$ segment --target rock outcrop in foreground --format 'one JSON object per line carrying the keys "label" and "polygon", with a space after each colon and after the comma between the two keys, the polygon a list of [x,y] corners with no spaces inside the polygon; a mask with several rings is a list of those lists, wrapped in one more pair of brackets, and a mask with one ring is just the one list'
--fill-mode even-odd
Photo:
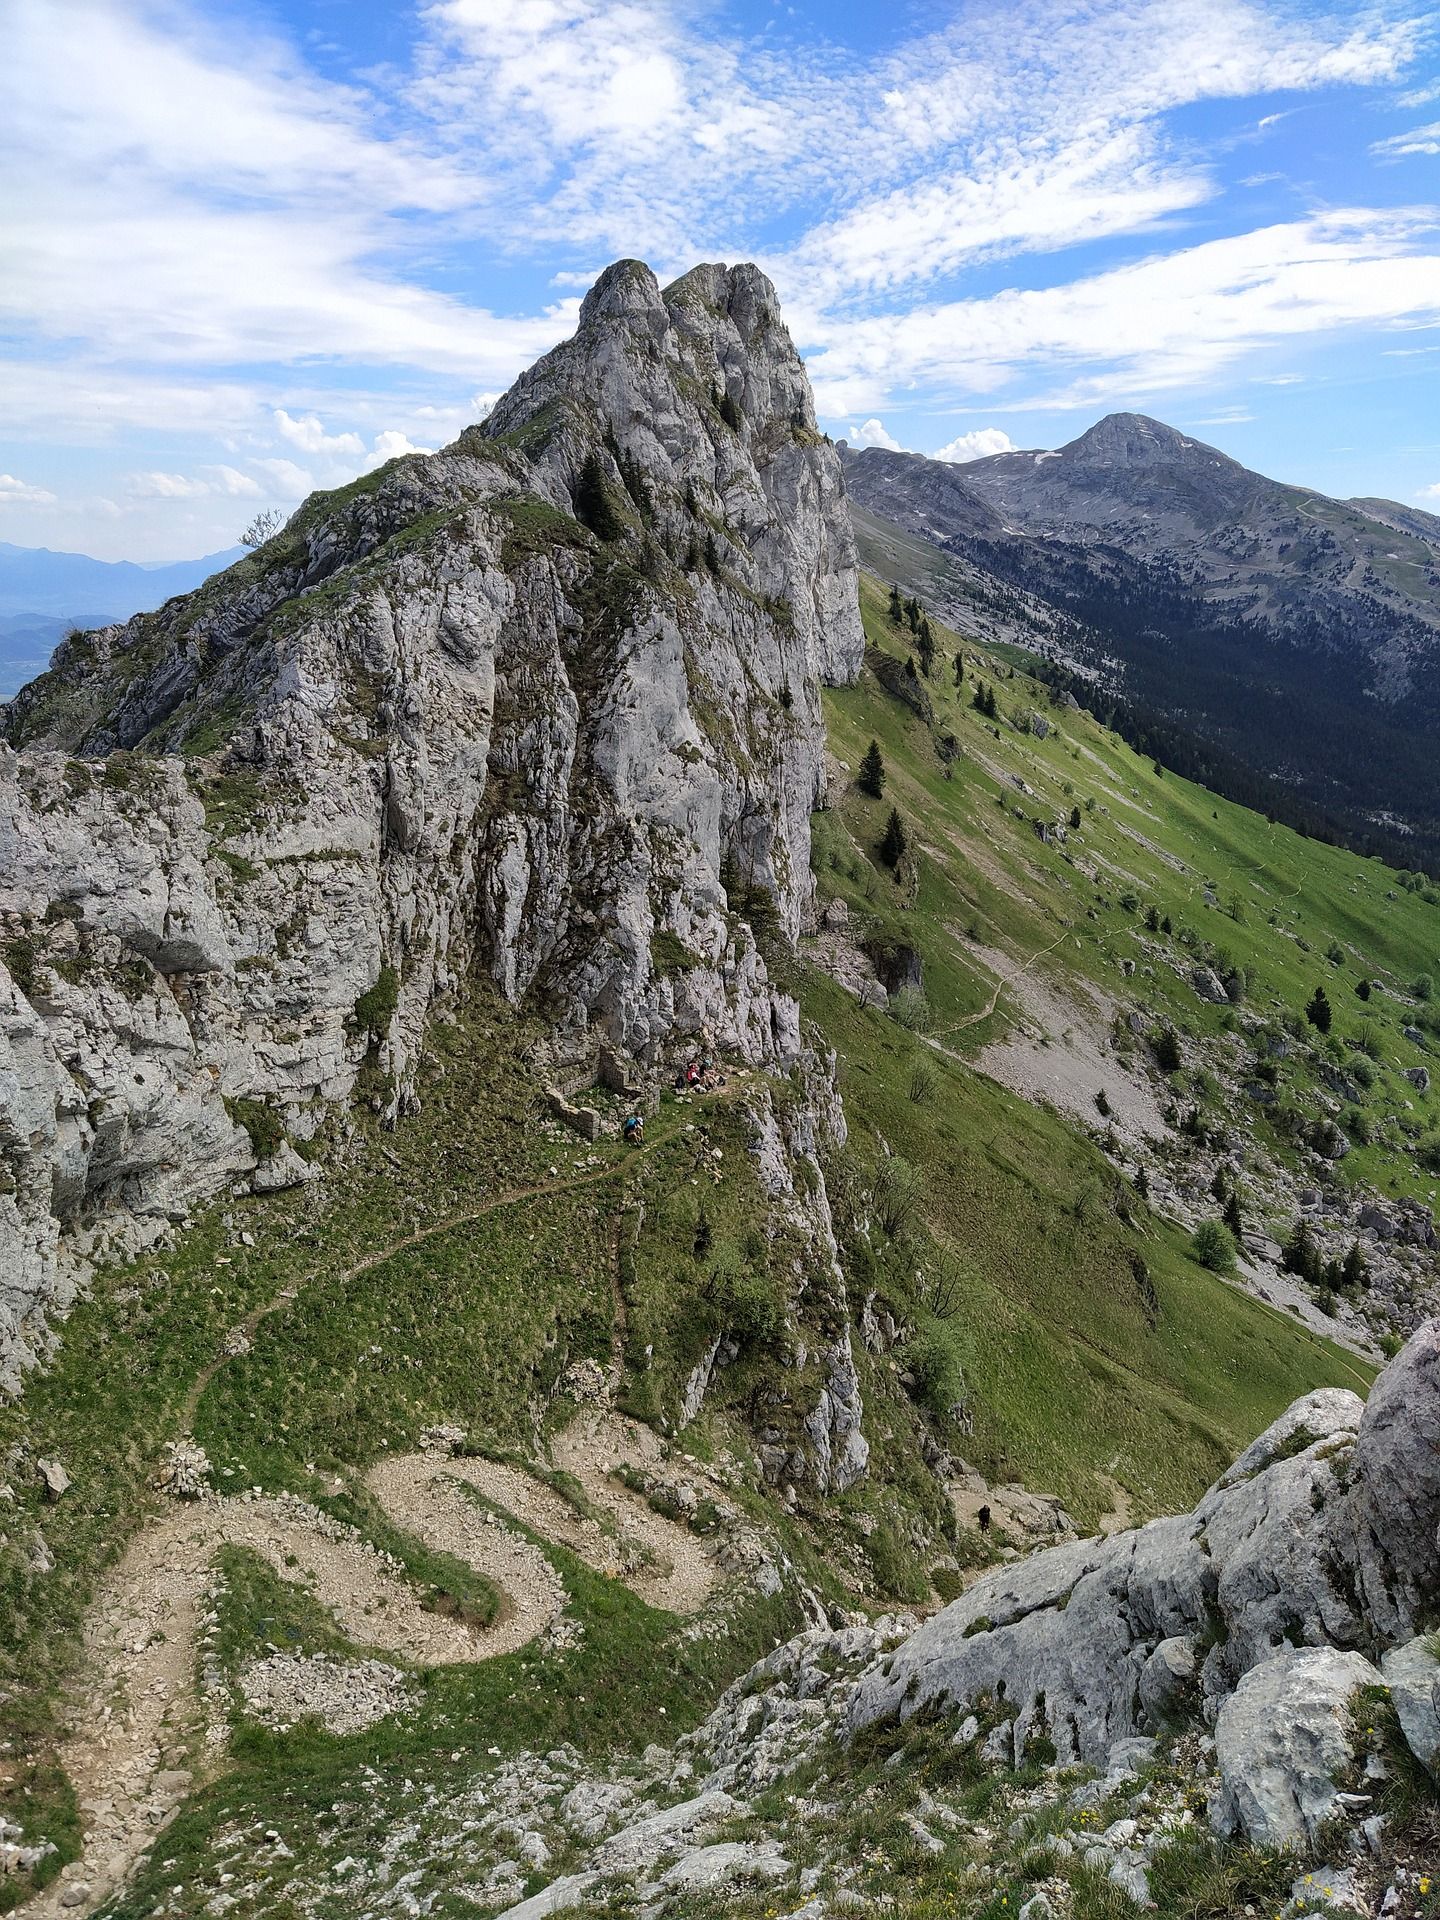
{"label": "rock outcrop in foreground", "polygon": [[628,261],[606,271],[585,302],[576,335],[527,373],[489,419],[435,456],[405,456],[339,492],[312,497],[269,544],[198,591],[126,624],[71,638],[0,722],[0,1011],[0,1380],[12,1384],[75,1286],[77,1256],[142,1243],[226,1184],[293,1185],[336,1105],[358,1091],[388,1113],[403,1109],[425,1020],[475,970],[558,1026],[577,1059],[599,1041],[652,1060],[672,1033],[704,1030],[751,1061],[792,1058],[800,1047],[795,1004],[772,989],[750,923],[797,929],[809,882],[809,815],[824,787],[820,683],[854,676],[861,658],[854,547],[836,455],[817,430],[808,384],[767,281],[754,267],[700,267],[662,293],[649,269]]}
{"label": "rock outcrop in foreground", "polygon": [[1214,1728],[1222,1784],[1212,1812],[1216,1825],[1271,1845],[1312,1838],[1335,1809],[1336,1777],[1353,1750],[1348,1704],[1362,1686],[1383,1686],[1382,1655],[1411,1645],[1440,1619],[1440,1320],[1431,1320],[1381,1374],[1366,1405],[1346,1390],[1324,1389],[1298,1401],[1246,1450],[1190,1515],[1156,1521],[1129,1533],[1054,1548],[990,1574],[862,1675],[847,1713],[850,1729],[940,1704],[963,1716],[981,1699],[1005,1703],[1009,1757],[1019,1764],[1031,1739],[1046,1735],[1060,1760],[1105,1765],[1117,1744],[1197,1719]]}

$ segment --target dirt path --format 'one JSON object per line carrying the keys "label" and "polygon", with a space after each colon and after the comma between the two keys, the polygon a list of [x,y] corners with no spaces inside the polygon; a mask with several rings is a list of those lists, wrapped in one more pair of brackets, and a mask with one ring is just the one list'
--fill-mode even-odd
{"label": "dirt path", "polygon": [[[134,1538],[85,1624],[87,1693],[60,1756],[85,1816],[86,1851],[25,1909],[37,1916],[82,1915],[111,1897],[193,1785],[191,1763],[204,1746],[206,1713],[196,1687],[204,1605],[215,1554],[226,1544],[261,1553],[283,1578],[304,1586],[356,1647],[427,1667],[473,1662],[512,1652],[552,1626],[565,1609],[566,1589],[544,1553],[463,1492],[462,1481],[525,1526],[572,1549],[598,1572],[623,1580],[652,1605],[688,1615],[702,1607],[717,1583],[716,1566],[699,1539],[610,1476],[619,1465],[653,1466],[662,1458],[658,1436],[606,1408],[586,1408],[556,1446],[557,1466],[577,1479],[594,1514],[585,1514],[545,1481],[504,1462],[416,1453],[384,1459],[366,1479],[390,1520],[426,1545],[462,1560],[500,1587],[503,1602],[495,1622],[485,1628],[428,1610],[396,1564],[352,1530],[296,1497],[206,1499],[168,1512]],[[211,1744],[223,1743],[224,1724],[216,1724]]]}
{"label": "dirt path", "polygon": [[612,1217],[608,1247],[607,1270],[611,1297],[612,1319],[610,1358],[607,1380],[608,1390],[612,1396],[618,1392],[623,1381],[625,1352],[628,1339],[628,1315],[621,1279],[621,1243],[624,1221],[623,1209],[618,1207]]}
{"label": "dirt path", "polygon": [[657,1469],[663,1462],[662,1442],[653,1430],[606,1408],[584,1407],[552,1444],[555,1466],[577,1478],[590,1504],[615,1531],[622,1549],[641,1563],[622,1577],[653,1605],[686,1615],[700,1610],[716,1583],[716,1568],[708,1552],[690,1529],[656,1512],[643,1497],[614,1477],[618,1468]]}
{"label": "dirt path", "polygon": [[[209,1729],[196,1684],[204,1604],[216,1552],[226,1544],[249,1547],[314,1596],[354,1645],[427,1667],[491,1659],[524,1645],[559,1619],[567,1600],[563,1584],[545,1554],[464,1493],[463,1481],[535,1532],[568,1546],[599,1572],[622,1579],[651,1604],[684,1614],[699,1610],[715,1586],[716,1566],[698,1539],[612,1477],[617,1466],[653,1466],[662,1455],[658,1436],[606,1408],[584,1408],[556,1446],[556,1465],[577,1480],[593,1513],[584,1513],[539,1477],[499,1462],[416,1453],[382,1460],[366,1479],[391,1521],[432,1549],[460,1558],[502,1590],[496,1622],[484,1628],[427,1610],[396,1564],[343,1524],[293,1496],[212,1498],[166,1511],[133,1539],[86,1619],[86,1692],[60,1756],[85,1816],[86,1852],[25,1907],[35,1916],[81,1916],[113,1895],[192,1786],[191,1765],[206,1744],[223,1744],[224,1724]],[[349,1281],[407,1249],[505,1207],[615,1179],[638,1153],[583,1175],[505,1191],[484,1204],[397,1237],[335,1274],[313,1273],[252,1311],[198,1377],[187,1398],[180,1433],[188,1434],[205,1387],[228,1358],[244,1351],[265,1318],[315,1280]],[[622,1213],[616,1209],[609,1245],[612,1391],[623,1367],[627,1320],[620,1280]]]}
{"label": "dirt path", "polygon": [[1099,1518],[1095,1531],[1102,1538],[1130,1530],[1135,1524],[1134,1504],[1128,1489],[1111,1475],[1102,1475],[1112,1502],[1110,1509]]}
{"label": "dirt path", "polygon": [[[994,1014],[1001,993],[1007,985],[1014,987],[1020,978],[1037,962],[1056,950],[1068,936],[1070,929],[1066,927],[1048,946],[1037,950],[1016,968],[1011,968],[1008,962],[1003,962],[989,1001],[984,1008],[936,1030],[936,1037],[946,1036],[979,1024]],[[990,972],[996,972],[995,951],[976,948],[982,963]]]}
{"label": "dirt path", "polygon": [[506,1190],[479,1206],[448,1216],[382,1244],[351,1265],[338,1271],[316,1270],[261,1304],[227,1333],[224,1346],[197,1377],[184,1403],[179,1432],[189,1436],[197,1407],[209,1382],[228,1359],[246,1350],[263,1320],[310,1285],[328,1279],[341,1287],[407,1250],[456,1228],[478,1222],[500,1209],[598,1184],[621,1175],[633,1160],[643,1157],[670,1138],[668,1134],[627,1152],[627,1156],[586,1174]]}
{"label": "dirt path", "polygon": [[[492,1628],[478,1628],[423,1608],[418,1594],[387,1558],[353,1531],[297,1498],[254,1497],[207,1500],[166,1514],[134,1538],[85,1624],[88,1694],[60,1757],[85,1815],[87,1852],[26,1909],[38,1915],[88,1910],[114,1891],[192,1783],[186,1762],[195,1752],[205,1717],[195,1688],[201,1611],[215,1554],[227,1543],[261,1553],[285,1578],[305,1587],[359,1648],[373,1649],[428,1666],[491,1658],[532,1638],[563,1605],[564,1593],[543,1554],[497,1529],[478,1525],[474,1548],[459,1538],[446,1546],[506,1589],[512,1603]],[[558,1596],[547,1614],[526,1603],[528,1593],[548,1582]]]}
{"label": "dirt path", "polygon": [[[446,1459],[432,1454],[409,1454],[383,1460],[367,1475],[367,1484],[391,1519],[431,1549],[447,1553],[476,1568],[502,1590],[502,1604],[497,1620],[461,1659],[486,1658],[509,1652],[529,1641],[561,1615],[566,1601],[565,1587],[543,1552],[498,1523],[456,1484],[461,1480],[478,1487],[515,1518],[530,1523],[522,1502],[486,1485],[484,1473],[493,1463],[469,1458]],[[498,1469],[529,1485],[529,1476],[512,1469]],[[408,1648],[395,1650],[417,1658]]]}
{"label": "dirt path", "polygon": [[1046,1100],[1090,1128],[1099,1122],[1101,1093],[1113,1125],[1138,1140],[1163,1137],[1166,1129],[1159,1101],[1147,1078],[1134,1070],[1115,1052],[1111,1035],[1118,1004],[1094,983],[1075,981],[1068,993],[1032,970],[1035,959],[1016,969],[1001,952],[986,954],[986,963],[1005,974],[1004,984],[1011,985],[1024,1024],[987,1043],[972,1065],[1030,1101]]}

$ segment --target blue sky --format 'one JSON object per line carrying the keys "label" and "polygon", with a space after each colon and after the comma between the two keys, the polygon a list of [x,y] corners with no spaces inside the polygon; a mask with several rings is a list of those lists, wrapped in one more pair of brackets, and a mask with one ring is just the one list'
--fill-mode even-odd
{"label": "blue sky", "polygon": [[151,561],[228,546],[252,512],[341,481],[401,450],[442,445],[572,324],[582,290],[609,259],[639,255],[667,279],[700,259],[757,258],[775,280],[829,431],[960,459],[1008,445],[1054,446],[1117,407],[1153,412],[1265,471],[1340,494],[1378,493],[1440,511],[1440,23],[1433,5],[1324,6],[1291,0],[1114,0],[896,5],[728,0],[0,0],[0,539]]}

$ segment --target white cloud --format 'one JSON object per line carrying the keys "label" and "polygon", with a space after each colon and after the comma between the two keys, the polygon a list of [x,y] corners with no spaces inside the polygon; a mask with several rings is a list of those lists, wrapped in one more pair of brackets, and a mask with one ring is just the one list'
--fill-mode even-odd
{"label": "white cloud", "polygon": [[220,464],[203,469],[212,477],[210,485],[212,492],[232,497],[249,498],[259,497],[262,490],[253,478],[228,465]]}
{"label": "white cloud", "polygon": [[1392,158],[1414,155],[1431,156],[1440,155],[1440,120],[1373,143],[1371,151],[1383,157]]}
{"label": "white cloud", "polygon": [[412,454],[427,454],[435,450],[414,445],[404,433],[397,430],[385,430],[375,437],[372,450],[364,461],[364,470],[369,471],[397,457]]}
{"label": "white cloud", "polygon": [[209,484],[199,478],[165,471],[151,471],[132,473],[127,482],[127,492],[135,499],[191,499],[204,497],[212,491]]}
{"label": "white cloud", "polygon": [[256,457],[249,463],[269,481],[265,497],[279,501],[299,501],[315,489],[316,483],[310,472],[287,459],[270,457]]}
{"label": "white cloud", "polygon": [[284,407],[274,410],[275,424],[282,437],[308,454],[342,455],[363,453],[365,445],[358,434],[350,432],[333,435],[327,434],[319,418],[313,413],[299,419],[293,418]]}
{"label": "white cloud", "polygon": [[903,451],[902,444],[891,435],[878,418],[869,418],[859,425],[850,427],[847,437],[849,444],[858,449],[877,447],[892,451]]}
{"label": "white cloud", "polygon": [[931,457],[940,461],[961,464],[996,454],[1014,450],[1014,442],[1004,430],[992,427],[973,430],[957,437],[935,452]]}
{"label": "white cloud", "polygon": [[[1033,266],[993,300],[950,300],[944,283],[981,261],[1057,252],[1116,235],[1162,235],[1219,192],[1217,162],[1169,119],[1197,102],[1257,96],[1253,117],[1287,91],[1396,82],[1423,39],[1423,26],[1378,9],[1324,9],[1294,0],[1060,0],[956,0],[943,28],[864,55],[812,37],[728,35],[721,12],[682,0],[431,0],[402,14],[418,38],[405,57],[348,86],[328,80],[247,9],[239,32],[199,0],[8,0],[0,104],[8,158],[0,162],[0,329],[13,344],[0,364],[0,415],[11,438],[96,445],[162,430],[177,472],[142,471],[155,454],[133,451],[66,499],[103,484],[152,527],[221,522],[226,497],[295,500],[419,443],[440,444],[487,410],[520,370],[572,329],[588,274],[558,263],[642,253],[666,276],[706,257],[744,258],[764,234],[793,333],[810,349],[824,416],[866,424],[912,388],[957,406],[1035,369],[1074,405],[1200,379],[1256,342],[1358,323],[1394,324],[1430,312],[1420,216],[1392,215],[1407,231],[1337,237],[1336,216],[1191,248],[1055,287]],[[496,312],[475,293],[477,270],[517,259],[555,268],[543,311]]]}
{"label": "white cloud", "polygon": [[47,505],[56,503],[56,495],[46,489],[26,483],[17,477],[8,473],[0,473],[0,505]]}
{"label": "white cloud", "polygon": [[[990,298],[931,305],[905,313],[832,323],[808,364],[820,412],[828,417],[882,405],[898,391],[992,394],[1025,371],[1033,389],[1020,404],[1081,406],[1196,384],[1256,347],[1322,332],[1440,320],[1440,255],[1433,251],[1440,217],[1426,211],[1349,209],[1206,243],[1059,286],[1005,291]],[[1036,392],[1035,383],[1059,378],[1061,386]]]}
{"label": "white cloud", "polygon": [[127,494],[133,499],[193,500],[214,496],[249,498],[260,498],[263,490],[252,477],[227,464],[208,465],[195,475],[155,470],[130,474],[126,483]]}
{"label": "white cloud", "polygon": [[1440,481],[1422,488],[1418,490],[1416,497],[1422,499],[1433,499],[1440,500]]}
{"label": "white cloud", "polygon": [[135,0],[72,0],[61,10],[42,0],[13,0],[6,22],[6,60],[0,67],[0,118],[8,133],[7,220],[0,238],[0,320],[38,340],[64,341],[69,358],[81,361],[87,343],[103,361],[176,368],[335,359],[451,371],[497,385],[570,330],[576,303],[563,300],[537,315],[505,320],[404,275],[401,257],[428,234],[428,219],[445,216],[452,236],[486,197],[484,181],[462,155],[425,151],[417,133],[377,135],[386,118],[374,100],[317,79],[255,31],[224,37],[173,0],[162,17]]}

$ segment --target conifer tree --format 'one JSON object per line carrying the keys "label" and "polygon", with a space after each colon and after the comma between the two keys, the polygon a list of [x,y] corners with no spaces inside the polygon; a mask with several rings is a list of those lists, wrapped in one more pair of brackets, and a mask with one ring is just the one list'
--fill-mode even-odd
{"label": "conifer tree", "polygon": [[1323,986],[1318,986],[1306,1008],[1306,1018],[1322,1035],[1330,1032],[1332,1021],[1332,1010]]}
{"label": "conifer tree", "polygon": [[903,609],[898,584],[891,584],[888,616],[892,624],[898,627],[903,623]]}
{"label": "conifer tree", "polygon": [[964,666],[962,653],[958,651],[953,656],[954,683],[957,689],[964,685]]}
{"label": "conifer tree", "polygon": [[891,808],[879,850],[881,860],[892,869],[897,869],[908,848],[908,838],[898,810]]}
{"label": "conifer tree", "polygon": [[933,637],[928,618],[922,615],[918,631],[918,650],[921,671],[927,678],[931,677],[935,651]]}
{"label": "conifer tree", "polygon": [[1313,1284],[1319,1281],[1322,1271],[1322,1263],[1317,1245],[1306,1221],[1301,1217],[1296,1223],[1283,1249],[1282,1262],[1285,1269]]}
{"label": "conifer tree", "polygon": [[876,740],[872,739],[861,763],[857,782],[863,791],[877,799],[882,797],[886,774],[882,755]]}

